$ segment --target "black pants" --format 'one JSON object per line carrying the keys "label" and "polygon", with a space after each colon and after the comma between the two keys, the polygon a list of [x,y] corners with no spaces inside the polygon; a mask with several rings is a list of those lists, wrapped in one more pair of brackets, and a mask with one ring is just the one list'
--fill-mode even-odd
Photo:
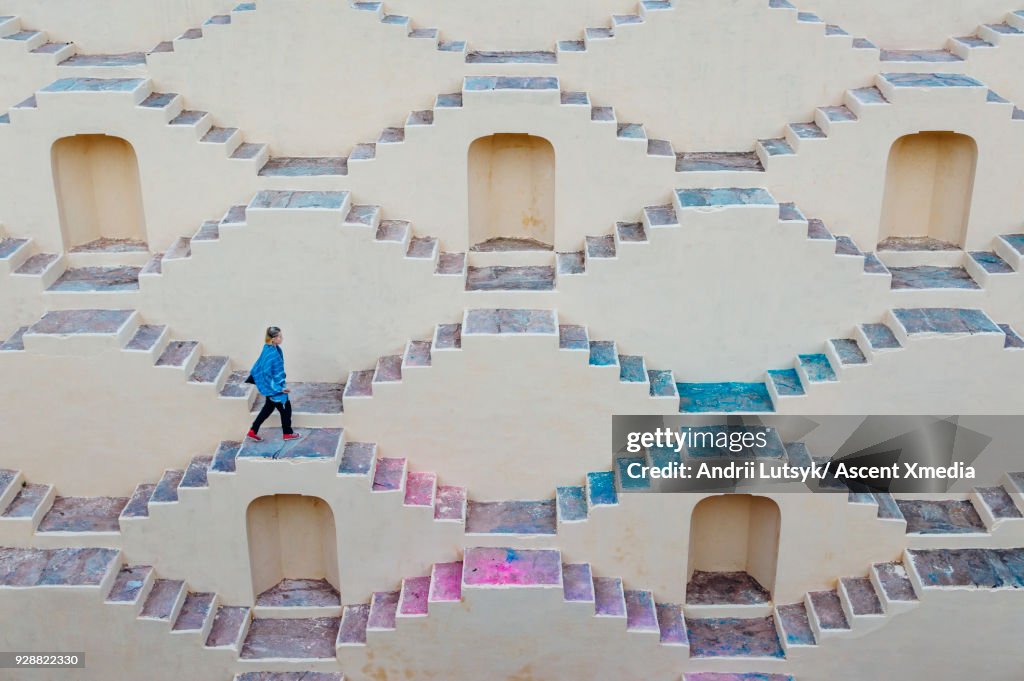
{"label": "black pants", "polygon": [[293,433],[291,422],[292,409],[291,400],[281,403],[265,398],[265,402],[252,425],[253,432],[258,433],[259,429],[266,419],[271,415],[275,408],[280,412],[283,434],[287,435]]}

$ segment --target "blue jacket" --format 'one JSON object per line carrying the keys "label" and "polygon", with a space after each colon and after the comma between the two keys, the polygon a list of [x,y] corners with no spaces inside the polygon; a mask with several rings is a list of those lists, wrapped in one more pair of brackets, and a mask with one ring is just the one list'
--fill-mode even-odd
{"label": "blue jacket", "polygon": [[251,369],[251,375],[259,392],[273,402],[284,403],[288,401],[288,395],[283,392],[286,384],[286,376],[284,367],[283,352],[280,347],[267,343],[264,347],[259,357]]}

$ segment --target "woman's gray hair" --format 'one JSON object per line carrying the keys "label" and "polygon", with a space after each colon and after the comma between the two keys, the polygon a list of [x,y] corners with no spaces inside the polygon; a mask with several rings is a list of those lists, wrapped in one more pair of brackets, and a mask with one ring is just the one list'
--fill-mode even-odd
{"label": "woman's gray hair", "polygon": [[277,337],[281,334],[281,329],[276,326],[269,326],[266,330],[265,338],[267,342]]}

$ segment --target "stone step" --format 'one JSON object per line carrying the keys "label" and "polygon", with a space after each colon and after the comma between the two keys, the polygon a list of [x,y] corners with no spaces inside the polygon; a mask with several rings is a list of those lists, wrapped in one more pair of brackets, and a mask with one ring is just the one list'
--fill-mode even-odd
{"label": "stone step", "polygon": [[42,519],[37,528],[37,532],[44,533],[119,533],[119,517],[128,502],[128,498],[118,497],[63,497],[57,496],[50,509]]}
{"label": "stone step", "polygon": [[808,592],[806,600],[811,626],[819,640],[823,636],[850,629],[842,604],[837,591],[818,591]]}
{"label": "stone step", "polygon": [[323,608],[337,610],[341,605],[339,593],[326,579],[298,579],[286,578],[257,595],[256,606],[265,614],[266,609],[293,608]]}
{"label": "stone step", "polygon": [[146,619],[152,619],[170,622],[175,620],[184,602],[187,592],[184,581],[179,580],[157,579],[152,586],[139,617]]}
{"label": "stone step", "polygon": [[453,521],[465,523],[467,510],[467,490],[463,487],[438,485],[434,508],[434,519],[441,521]]}
{"label": "stone step", "polygon": [[565,602],[578,602],[595,603],[594,583],[590,565],[585,563],[583,564],[563,564],[562,568],[563,580],[563,594]]}
{"label": "stone step", "polygon": [[727,412],[742,412],[757,413],[774,411],[774,407],[767,387],[765,383],[724,382],[722,383],[677,383],[677,388],[680,398],[680,411],[686,413]]}
{"label": "stone step", "polygon": [[560,551],[545,549],[522,549],[482,547],[466,548],[463,561],[463,588],[481,588],[514,586],[521,587],[553,587],[562,585]]}
{"label": "stone step", "polygon": [[949,500],[899,500],[895,501],[907,523],[907,534],[953,534],[988,533],[986,528],[973,504],[969,501]]}
{"label": "stone step", "polygon": [[1024,548],[1000,549],[946,549],[924,550],[911,549],[907,551],[915,575],[924,589],[1024,589]]}
{"label": "stone step", "polygon": [[431,576],[423,576],[403,579],[400,594],[397,613],[396,617],[422,617],[428,615],[428,602],[430,590]]}
{"label": "stone step", "polygon": [[911,267],[889,267],[888,269],[892,276],[891,288],[895,290],[914,289],[979,289],[980,287],[964,267],[941,267],[924,265]]}
{"label": "stone step", "polygon": [[760,159],[756,152],[686,152],[676,154],[676,172],[764,172],[764,168]]}
{"label": "stone step", "polygon": [[307,671],[299,671],[297,672],[246,672],[237,674],[233,677],[233,681],[344,681],[344,677],[342,673]]}
{"label": "stone step", "polygon": [[554,289],[555,273],[555,266],[491,266],[481,267],[469,266],[466,270],[466,291],[516,290],[523,291],[545,291]]}
{"label": "stone step", "polygon": [[193,369],[199,358],[198,342],[194,341],[170,341],[154,365],[158,367],[181,368],[187,370]]}
{"label": "stone step", "polygon": [[[163,342],[166,338],[167,332],[167,327],[162,325],[141,324],[124,349],[130,351],[152,353],[156,348],[161,347]],[[157,358],[153,357],[154,364]]]}
{"label": "stone step", "polygon": [[744,571],[710,571],[694,570],[686,589],[686,606],[748,606],[769,605],[771,598],[769,592],[754,578]]}
{"label": "stone step", "polygon": [[557,531],[556,500],[483,502],[468,501],[465,532],[469,534],[555,535]]}
{"label": "stone step", "polygon": [[600,506],[614,506],[618,505],[618,498],[614,482],[614,475],[611,471],[603,472],[588,472],[586,480],[587,504],[589,509]]}
{"label": "stone step", "polygon": [[871,579],[878,589],[878,593],[883,596],[887,604],[916,602],[918,599],[913,585],[903,564],[898,562],[876,563],[872,567]]}
{"label": "stone step", "polygon": [[441,252],[439,254],[434,273],[440,276],[467,276],[466,254],[462,252]]}
{"label": "stone step", "polygon": [[588,516],[588,509],[584,486],[561,486],[556,488],[556,501],[557,519],[559,523],[584,521]]}
{"label": "stone step", "polygon": [[556,53],[552,51],[493,51],[489,50],[481,51],[474,50],[466,53],[465,62],[480,64],[553,64],[557,63]]}
{"label": "stone step", "polygon": [[153,584],[155,573],[151,566],[122,566],[119,571],[114,583],[106,597],[105,603],[140,605],[139,601],[148,595],[149,590]]}
{"label": "stone step", "polygon": [[463,561],[454,561],[456,562],[438,563],[433,564],[431,576],[431,585],[429,595],[429,602],[456,602],[461,601],[463,576]]}
{"label": "stone step", "polygon": [[761,673],[760,672],[744,673],[697,672],[684,673],[683,677],[683,681],[795,681],[794,677],[787,674]]}
{"label": "stone step", "polygon": [[204,488],[208,487],[208,473],[213,460],[213,456],[195,456],[191,461],[179,485],[179,490],[191,488]]}
{"label": "stone step", "polygon": [[396,619],[398,602],[400,595],[400,591],[391,591],[389,592],[376,592],[372,594],[367,622],[367,630],[384,631],[396,629]]}
{"label": "stone step", "polygon": [[148,505],[156,488],[157,484],[140,484],[135,489],[127,504],[122,511],[120,518],[146,518],[150,515]]}
{"label": "stone step", "polygon": [[17,328],[14,333],[0,344],[0,352],[17,352],[25,350],[23,337],[30,327],[25,326]]}
{"label": "stone step", "polygon": [[372,383],[383,383],[400,382],[402,379],[401,369],[402,365],[402,357],[399,355],[384,356],[379,358],[372,379]]}
{"label": "stone step", "polygon": [[96,548],[24,549],[17,548],[0,548],[0,565],[5,566],[0,576],[0,586],[15,587],[57,586],[68,587],[105,587],[105,594],[115,581],[118,572],[120,552],[114,549]]}
{"label": "stone step", "polygon": [[653,596],[650,591],[638,590],[624,590],[627,625],[627,631],[634,632],[651,632],[660,634],[659,624]]}
{"label": "stone step", "polygon": [[178,487],[184,475],[184,470],[167,469],[164,473],[161,479],[154,490],[149,504],[173,503],[178,501]]}
{"label": "stone step", "polygon": [[866,577],[846,577],[839,580],[838,593],[848,609],[847,614],[855,617],[870,616],[884,616],[884,610],[875,587],[870,578]]}
{"label": "stone step", "polygon": [[410,341],[407,346],[406,351],[403,357],[402,368],[417,367],[427,367],[431,366],[431,345],[430,341]]}
{"label": "stone step", "polygon": [[339,628],[337,642],[338,646],[366,645],[366,631],[370,608],[370,604],[358,604],[344,606]]}
{"label": "stone step", "polygon": [[433,508],[435,501],[435,493],[437,485],[437,477],[435,473],[425,472],[409,472],[406,477],[404,506],[417,506]]}
{"label": "stone step", "polygon": [[689,646],[682,606],[675,604],[656,603],[656,608],[660,635],[659,640],[661,644],[675,646]]}
{"label": "stone step", "polygon": [[1017,519],[1022,517],[1022,513],[1005,487],[998,486],[994,487],[975,488],[975,499],[983,505],[988,515],[995,521],[1007,519]]}
{"label": "stone step", "polygon": [[222,473],[234,473],[236,469],[236,461],[238,453],[241,448],[241,443],[236,441],[222,441],[218,446],[210,466],[209,472]]}
{"label": "stone step", "polygon": [[347,476],[367,476],[374,469],[376,458],[376,444],[360,442],[346,442],[344,446],[338,473]]}
{"label": "stone step", "polygon": [[193,631],[205,631],[211,615],[214,611],[216,600],[216,594],[205,592],[195,593],[189,592],[186,596],[181,609],[172,627],[172,631],[188,632]]}
{"label": "stone step", "polygon": [[882,492],[873,492],[872,494],[878,507],[878,517],[886,520],[903,521],[905,520],[900,507],[896,500],[891,494]]}
{"label": "stone step", "polygon": [[23,483],[22,485],[0,517],[14,519],[27,519],[34,528],[52,504],[55,494],[53,487],[49,485]]}
{"label": "stone step", "polygon": [[260,460],[286,460],[290,461],[311,460],[330,460],[336,457],[341,446],[343,431],[339,428],[299,428],[295,430],[302,438],[295,440],[283,440],[283,430],[276,428],[268,428],[261,431],[263,439],[260,443],[247,438],[242,444],[237,455],[237,459]]}
{"label": "stone step", "polygon": [[406,458],[377,458],[375,467],[372,488],[373,492],[385,492],[402,491],[406,473]]}
{"label": "stone step", "polygon": [[138,290],[139,286],[138,280],[141,267],[127,266],[108,266],[104,267],[85,267],[66,269],[46,291],[67,293],[82,292],[113,292]]}
{"label": "stone step", "polygon": [[601,617],[627,617],[627,612],[625,594],[621,578],[615,577],[601,577],[593,576],[595,600],[595,615]]}
{"label": "stone step", "polygon": [[462,336],[483,335],[557,335],[556,313],[552,310],[506,309],[471,309],[466,311],[462,328]]}
{"label": "stone step", "polygon": [[[293,414],[339,414],[343,412],[343,404],[345,384],[337,383],[305,382],[289,382],[289,401],[293,404]],[[249,395],[254,388],[243,383],[249,372],[239,372],[242,397]],[[251,408],[251,412],[258,412],[264,404],[266,398],[257,394]],[[372,376],[373,371],[367,372]]]}
{"label": "stone step", "polygon": [[346,176],[348,172],[348,158],[344,157],[271,157],[260,169],[258,174],[262,176],[277,177],[308,177],[331,176]]}
{"label": "stone step", "polygon": [[799,354],[797,360],[797,370],[803,382],[809,384],[828,382],[834,382],[838,380],[834,370],[826,354]]}
{"label": "stone step", "polygon": [[777,622],[782,644],[786,648],[813,646],[817,644],[814,633],[811,627],[805,602],[777,606],[776,611]]}
{"label": "stone step", "polygon": [[695,658],[742,658],[755,657],[784,658],[784,652],[777,635],[773,617],[759,618],[708,618],[700,619],[686,618],[687,633],[690,646],[690,657]]}
{"label": "stone step", "polygon": [[[220,606],[217,610],[211,629],[205,643],[206,648],[228,648],[234,650],[239,650],[250,626],[251,616],[250,608],[242,606]],[[279,620],[287,622],[291,620]]]}
{"label": "stone step", "polygon": [[227,368],[229,364],[229,358],[225,356],[200,356],[196,365],[189,379],[189,382],[203,384],[217,384]]}

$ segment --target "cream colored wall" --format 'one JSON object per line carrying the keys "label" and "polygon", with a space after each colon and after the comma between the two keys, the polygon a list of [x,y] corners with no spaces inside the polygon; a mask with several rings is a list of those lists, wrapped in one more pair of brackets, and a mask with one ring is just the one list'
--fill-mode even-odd
{"label": "cream colored wall", "polygon": [[284,575],[282,564],[283,557],[278,510],[280,496],[265,496],[254,500],[249,506],[246,513],[246,524],[249,552],[249,563],[254,599],[262,592],[280,582]]}
{"label": "cream colored wall", "polygon": [[512,236],[520,238],[531,238],[549,244],[554,244],[554,233],[556,160],[552,146],[547,140],[529,135],[500,133],[472,141],[468,153],[468,177],[470,245],[476,244],[494,237]]}
{"label": "cream colored wall", "polygon": [[781,517],[778,504],[774,501],[765,497],[755,496],[750,499],[749,524],[749,535],[745,570],[768,590],[774,593],[779,561],[778,548],[781,529]]}

